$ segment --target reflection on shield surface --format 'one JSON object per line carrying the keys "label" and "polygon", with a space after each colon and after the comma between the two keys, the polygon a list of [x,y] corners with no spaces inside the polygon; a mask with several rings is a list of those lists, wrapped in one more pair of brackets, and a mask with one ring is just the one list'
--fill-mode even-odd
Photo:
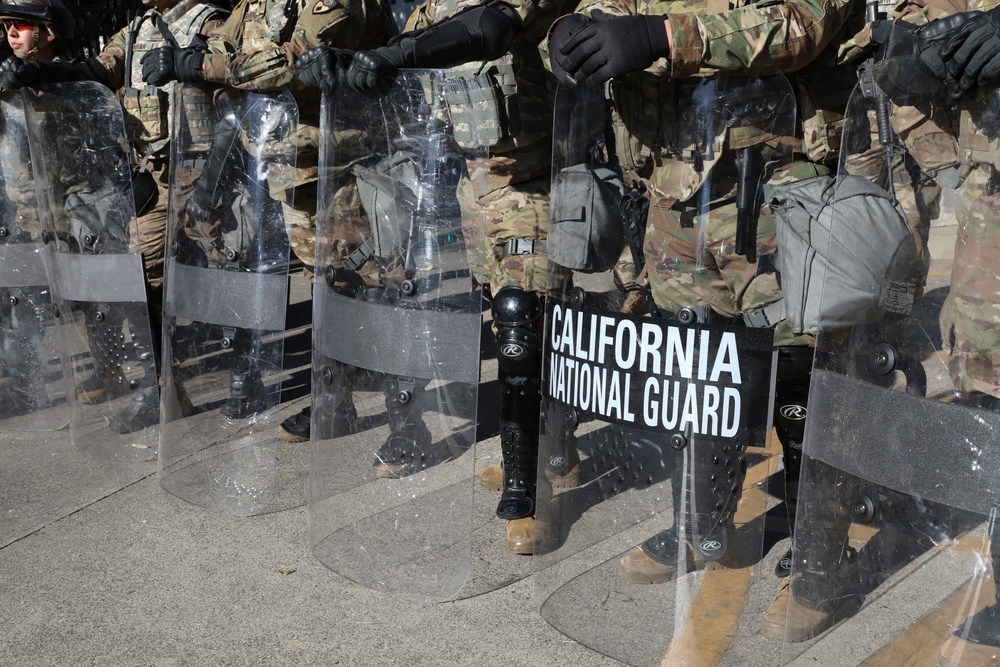
{"label": "reflection on shield surface", "polygon": [[[384,95],[361,95],[345,89],[323,99],[324,175],[321,185],[317,271],[322,273],[314,291],[313,406],[310,511],[310,543],[317,558],[334,571],[365,586],[417,600],[438,601],[454,598],[463,589],[472,569],[473,489],[482,297],[470,274],[464,229],[479,225],[473,197],[459,199],[461,192],[483,191],[487,155],[467,86],[470,80],[445,71],[403,71]],[[456,110],[464,101],[466,114],[460,123]]]}
{"label": "reflection on shield surface", "polygon": [[290,94],[271,96],[230,90],[213,95],[199,86],[184,86],[173,109],[171,196],[168,217],[168,247],[164,317],[165,346],[163,372],[160,484],[165,490],[187,501],[214,511],[241,516],[275,512],[305,503],[308,452],[300,445],[294,447],[275,439],[282,376],[289,251],[282,210],[291,206],[295,180],[297,109]]}
{"label": "reflection on shield surface", "polygon": [[[762,647],[746,601],[774,582],[754,568],[762,558],[768,479],[775,471],[777,444],[769,445],[775,367],[773,327],[758,325],[753,317],[724,318],[699,302],[665,313],[644,289],[642,315],[627,300],[618,271],[623,262],[653,271],[664,265],[663,247],[644,243],[652,193],[636,186],[615,156],[615,122],[634,132],[629,117],[604,99],[603,91],[560,87],[556,100],[552,212],[548,255],[564,279],[550,286],[546,306],[544,396],[539,461],[581,460],[580,487],[559,489],[545,469],[539,471],[534,564],[536,591],[544,620],[574,640],[627,664],[744,664],[778,658],[777,642]],[[794,136],[794,96],[784,76],[705,79],[677,85],[685,100],[668,139],[688,177],[682,202],[693,211],[685,227],[693,238],[708,238],[717,215],[740,209],[738,252],[750,259],[758,246],[757,213],[742,215],[760,205],[763,183],[791,160],[788,137]],[[633,565],[636,555],[652,568],[647,572]]]}
{"label": "reflection on shield surface", "polygon": [[158,399],[154,342],[147,308],[143,266],[134,211],[129,153],[120,103],[107,88],[96,83],[58,84],[23,92],[25,118],[41,219],[49,250],[52,299],[58,310],[66,389],[70,398],[72,436],[76,445],[96,455],[117,460],[147,460],[156,457],[158,426],[155,409],[151,419],[133,428],[122,419],[133,400],[144,400],[154,407]]}

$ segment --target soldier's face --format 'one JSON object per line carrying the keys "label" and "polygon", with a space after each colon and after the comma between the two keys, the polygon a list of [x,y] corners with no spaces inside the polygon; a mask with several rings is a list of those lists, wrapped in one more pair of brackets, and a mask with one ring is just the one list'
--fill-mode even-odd
{"label": "soldier's face", "polygon": [[[36,26],[29,22],[13,19],[8,19],[3,21],[8,43],[17,56],[33,60],[45,59],[38,56],[50,46],[55,39],[45,27],[41,25]],[[26,55],[36,47],[38,47],[37,51],[29,57]]]}

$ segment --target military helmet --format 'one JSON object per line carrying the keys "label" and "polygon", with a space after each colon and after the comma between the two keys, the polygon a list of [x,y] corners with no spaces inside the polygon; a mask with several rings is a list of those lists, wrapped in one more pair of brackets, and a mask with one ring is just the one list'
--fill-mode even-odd
{"label": "military helmet", "polygon": [[72,39],[75,27],[75,21],[69,9],[59,0],[14,0],[0,3],[0,20],[7,19],[22,19],[45,25],[51,34],[60,39],[65,40]]}

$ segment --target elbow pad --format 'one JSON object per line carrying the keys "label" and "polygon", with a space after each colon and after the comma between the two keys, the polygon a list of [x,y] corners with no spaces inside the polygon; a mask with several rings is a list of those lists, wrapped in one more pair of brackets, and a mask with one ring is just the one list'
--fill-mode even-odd
{"label": "elbow pad", "polygon": [[398,36],[389,45],[398,48],[402,58],[402,67],[446,68],[481,60],[493,60],[505,54],[516,37],[523,29],[523,22],[515,10],[505,3],[498,0],[488,0],[484,4],[465,9],[428,28]]}

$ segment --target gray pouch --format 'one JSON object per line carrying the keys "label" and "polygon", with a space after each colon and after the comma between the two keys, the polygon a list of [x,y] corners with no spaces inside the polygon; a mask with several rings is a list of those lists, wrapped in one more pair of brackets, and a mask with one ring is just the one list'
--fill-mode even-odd
{"label": "gray pouch", "polygon": [[585,272],[602,272],[610,270],[618,260],[625,246],[626,240],[620,205],[625,193],[625,186],[618,173],[608,168],[579,164],[561,170],[555,177],[551,194],[550,228],[548,233],[547,248],[550,259],[564,267]]}
{"label": "gray pouch", "polygon": [[778,262],[788,323],[796,333],[815,333],[820,330],[845,328],[872,321],[882,312],[909,314],[915,295],[920,266],[915,244],[901,207],[889,193],[862,177],[849,175],[839,179],[823,176],[768,187],[766,198],[775,218],[779,253]]}

